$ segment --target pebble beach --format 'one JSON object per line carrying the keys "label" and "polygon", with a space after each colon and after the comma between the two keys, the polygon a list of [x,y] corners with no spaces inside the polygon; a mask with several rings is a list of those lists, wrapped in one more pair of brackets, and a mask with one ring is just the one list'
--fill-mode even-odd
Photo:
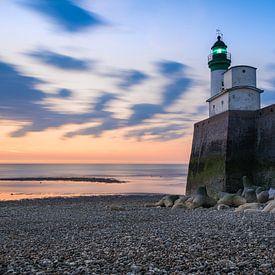
{"label": "pebble beach", "polygon": [[0,202],[0,274],[275,274],[275,215],[268,213],[237,213],[230,209],[221,210],[200,208],[192,210],[164,208],[146,208],[143,204],[157,201],[162,197],[155,195],[121,195],[71,198],[55,198]]}

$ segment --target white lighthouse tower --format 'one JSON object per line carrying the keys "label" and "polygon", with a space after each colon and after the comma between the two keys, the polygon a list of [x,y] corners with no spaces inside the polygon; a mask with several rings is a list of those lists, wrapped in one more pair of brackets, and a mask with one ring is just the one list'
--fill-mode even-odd
{"label": "white lighthouse tower", "polygon": [[211,96],[207,101],[209,104],[209,115],[210,117],[229,110],[239,110],[254,111],[260,109],[260,95],[263,91],[256,87],[256,68],[245,65],[236,66],[229,68],[231,61],[231,55],[227,51],[227,47],[219,34],[217,40],[211,48],[211,53],[208,57],[208,65],[211,71]]}

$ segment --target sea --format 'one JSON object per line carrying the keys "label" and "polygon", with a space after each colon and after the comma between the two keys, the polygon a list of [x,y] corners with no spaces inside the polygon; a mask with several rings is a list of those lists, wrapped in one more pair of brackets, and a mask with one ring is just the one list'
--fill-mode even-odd
{"label": "sea", "polygon": [[[181,164],[0,164],[0,200],[14,200],[53,197],[71,197],[78,196],[111,195],[118,194],[122,195],[133,194],[185,194],[185,189],[188,169],[187,165]],[[88,178],[113,178],[122,182],[92,182],[85,180]],[[66,180],[66,178],[77,178],[77,181],[71,180]],[[20,180],[1,180],[4,179],[13,179],[15,178]],[[41,180],[41,178],[49,178],[46,180]],[[54,177],[54,181],[49,179]]]}

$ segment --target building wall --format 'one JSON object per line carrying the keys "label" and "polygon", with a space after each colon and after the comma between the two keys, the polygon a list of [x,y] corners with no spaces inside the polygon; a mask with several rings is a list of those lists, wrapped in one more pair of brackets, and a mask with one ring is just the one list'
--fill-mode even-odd
{"label": "building wall", "polygon": [[211,97],[217,94],[221,91],[223,82],[223,73],[227,70],[213,70],[215,71],[211,71]]}
{"label": "building wall", "polygon": [[233,90],[229,92],[229,110],[247,110],[252,111],[261,109],[260,108],[260,93],[257,91],[247,88],[238,88],[240,89]]}
{"label": "building wall", "polygon": [[259,92],[252,89],[246,88],[238,88],[240,89],[235,89],[225,93],[223,93],[210,101],[209,104],[209,116],[211,117],[217,114],[224,112],[228,110],[241,110],[252,111],[259,110],[260,108],[260,94]]}
{"label": "building wall", "polygon": [[224,88],[228,89],[233,87],[242,86],[249,86],[256,87],[256,68],[249,66],[235,66],[233,67],[232,67],[224,73]]}
{"label": "building wall", "polygon": [[223,76],[224,78],[224,88],[227,89],[232,88],[232,73],[231,69],[230,69],[226,71]]}
{"label": "building wall", "polygon": [[210,117],[220,113],[224,112],[228,110],[229,100],[229,94],[227,93],[225,93],[223,94],[209,102],[209,115]]}

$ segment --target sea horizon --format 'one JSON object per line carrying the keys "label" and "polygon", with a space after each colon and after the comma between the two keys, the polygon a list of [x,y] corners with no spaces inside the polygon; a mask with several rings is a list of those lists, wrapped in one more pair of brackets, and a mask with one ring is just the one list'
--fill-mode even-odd
{"label": "sea horizon", "polygon": [[[0,200],[13,200],[33,198],[80,196],[127,194],[147,193],[150,194],[184,194],[187,175],[187,165],[181,164],[106,164],[95,164],[87,163],[83,164],[51,163],[42,164],[38,163],[32,164],[0,164]],[[118,182],[109,181],[114,178]],[[19,180],[11,180],[15,178]]]}

